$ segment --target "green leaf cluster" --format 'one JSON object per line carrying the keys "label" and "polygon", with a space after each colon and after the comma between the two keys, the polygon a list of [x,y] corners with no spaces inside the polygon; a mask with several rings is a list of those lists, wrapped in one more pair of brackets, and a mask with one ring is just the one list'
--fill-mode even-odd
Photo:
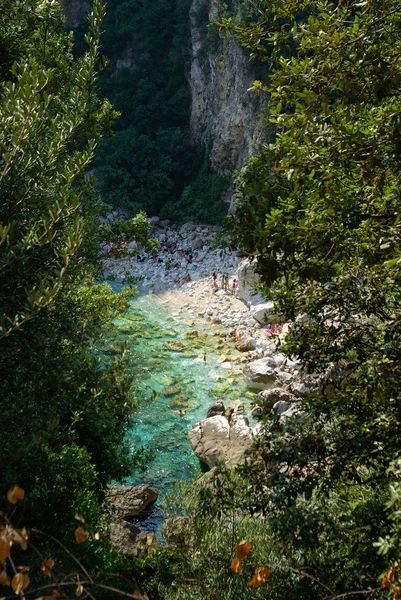
{"label": "green leaf cluster", "polygon": [[[97,258],[101,237],[98,218],[100,205],[93,178],[85,174],[101,135],[108,127],[114,115],[109,102],[98,98],[94,89],[99,71],[99,46],[104,7],[96,0],[90,15],[86,38],[87,49],[78,60],[72,54],[72,37],[63,31],[64,20],[60,6],[54,2],[6,2],[2,3],[0,23],[0,45],[4,50],[0,86],[0,374],[2,384],[0,407],[2,427],[1,462],[1,489],[5,492],[16,483],[25,490],[24,519],[53,532],[60,539],[71,534],[74,514],[78,512],[94,523],[99,519],[105,486],[111,478],[120,479],[130,471],[132,455],[124,448],[123,441],[133,403],[123,352],[110,365],[102,365],[91,351],[104,326],[126,307],[130,290],[117,296],[108,285],[95,283],[100,272]],[[135,222],[145,237],[144,217],[140,215]],[[3,492],[0,502],[2,511],[9,508]]]}
{"label": "green leaf cluster", "polygon": [[[238,178],[238,211],[227,223],[233,245],[239,245],[257,259],[264,292],[274,300],[283,320],[294,320],[283,351],[301,358],[304,377],[314,373],[315,392],[299,402],[303,411],[287,423],[286,429],[272,416],[244,474],[249,482],[248,503],[257,512],[262,512],[283,548],[282,555],[287,558],[296,547],[300,552],[300,564],[329,589],[332,596],[371,589],[375,597],[381,597],[379,578],[386,566],[397,564],[398,532],[388,514],[389,467],[399,459],[401,314],[400,277],[400,91],[401,87],[400,54],[401,6],[399,1],[330,2],[310,0],[289,2],[257,2],[261,17],[252,25],[234,31],[255,57],[270,65],[269,79],[254,86],[268,91],[269,122],[275,127],[274,140],[252,159]],[[295,597],[321,598],[320,586],[305,578]],[[380,558],[372,550],[377,539],[391,540]]]}

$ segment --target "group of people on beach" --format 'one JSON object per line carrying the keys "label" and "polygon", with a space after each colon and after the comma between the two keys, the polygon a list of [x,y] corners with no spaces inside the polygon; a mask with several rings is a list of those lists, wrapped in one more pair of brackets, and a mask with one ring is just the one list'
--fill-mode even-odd
{"label": "group of people on beach", "polygon": [[185,259],[187,264],[192,264],[194,260],[196,260],[198,256],[198,251],[192,249],[192,247],[187,248],[181,247],[175,242],[170,242],[168,236],[165,236],[164,240],[159,243],[158,249],[154,248],[151,254],[153,263],[164,263],[164,258],[168,258],[165,264],[167,270],[173,267],[177,268],[182,265],[179,261],[173,262],[173,258],[176,253],[177,258]]}
{"label": "group of people on beach", "polygon": [[[198,258],[198,251],[191,248],[193,247],[185,248],[180,246],[175,242],[170,242],[168,236],[166,236],[159,244],[158,248],[154,248],[151,250],[145,248],[144,253],[138,253],[136,259],[138,263],[142,263],[151,258],[153,264],[162,264],[168,272],[169,270],[182,268],[182,261],[185,260],[186,265],[192,264]],[[182,281],[182,285],[189,282],[192,280],[188,272]],[[173,282],[179,283],[180,279],[176,278]]]}
{"label": "group of people on beach", "polygon": [[[232,295],[235,294],[238,287],[238,281],[234,278],[230,285],[228,272],[223,272],[221,275],[221,289],[228,291],[231,286]],[[213,281],[213,286],[216,291],[218,288],[218,281],[219,273],[217,269],[214,269],[212,273]]]}

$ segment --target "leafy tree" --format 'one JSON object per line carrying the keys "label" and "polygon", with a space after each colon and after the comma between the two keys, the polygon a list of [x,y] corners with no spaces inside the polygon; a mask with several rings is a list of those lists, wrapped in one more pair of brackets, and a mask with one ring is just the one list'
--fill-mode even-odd
{"label": "leafy tree", "polygon": [[207,152],[204,158],[202,167],[198,174],[192,182],[184,188],[180,198],[176,200],[171,200],[164,205],[160,213],[162,217],[168,217],[174,215],[184,221],[188,221],[193,220],[201,222],[209,222],[213,224],[219,224],[227,211],[227,206],[222,199],[222,194],[227,188],[231,180],[230,176],[211,172],[208,156]]}
{"label": "leafy tree", "polygon": [[[269,81],[254,83],[255,92],[268,91],[270,119],[276,126],[275,140],[256,156],[238,178],[239,197],[236,215],[227,222],[235,243],[257,258],[265,293],[275,300],[284,319],[295,319],[283,350],[301,358],[305,372],[320,375],[315,393],[300,401],[303,411],[288,423],[285,434],[279,422],[272,417],[254,453],[260,458],[244,470],[253,491],[244,502],[263,513],[287,556],[297,547],[301,565],[331,590],[327,597],[370,589],[374,598],[386,593],[377,581],[387,563],[372,551],[373,543],[391,529],[385,508],[389,478],[387,469],[399,455],[400,344],[399,225],[400,197],[400,46],[401,6],[399,1],[336,2],[305,1],[259,3],[260,17],[252,27],[242,28],[226,22],[256,59],[272,62]],[[321,598],[320,585],[306,579],[292,589],[297,598]],[[398,560],[394,544],[388,544],[386,561]],[[398,593],[390,581],[394,596]]]}
{"label": "leafy tree", "polygon": [[[78,60],[72,56],[72,38],[64,33],[62,11],[56,2],[5,2],[0,25],[0,39],[9,59],[10,72],[5,69],[0,87],[0,278],[1,300],[0,327],[0,375],[4,386],[1,399],[2,431],[2,469],[1,488],[5,491],[17,482],[26,492],[25,516],[39,526],[44,523],[60,536],[71,526],[73,515],[78,512],[95,521],[99,518],[103,489],[110,479],[124,476],[130,467],[129,454],[124,452],[122,443],[132,404],[123,356],[117,357],[114,364],[102,366],[91,353],[91,348],[100,335],[102,326],[125,308],[130,290],[117,297],[107,285],[96,284],[98,243],[100,239],[98,220],[99,202],[93,188],[93,179],[84,174],[101,134],[108,127],[113,115],[109,102],[98,100],[95,90],[98,68],[99,35],[105,8],[97,0],[94,4],[86,38],[88,49]],[[19,46],[15,45],[11,30],[18,33]],[[8,506],[2,495],[1,506]]]}

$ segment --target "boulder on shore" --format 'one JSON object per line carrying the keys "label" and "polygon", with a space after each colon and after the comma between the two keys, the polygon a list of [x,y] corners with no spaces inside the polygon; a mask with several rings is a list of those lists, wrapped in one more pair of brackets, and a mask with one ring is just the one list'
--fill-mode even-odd
{"label": "boulder on shore", "polygon": [[243,372],[247,386],[253,388],[261,389],[262,390],[271,388],[275,383],[275,370],[269,366],[267,360],[263,358],[246,364],[244,367]]}
{"label": "boulder on shore", "polygon": [[187,433],[192,447],[197,457],[211,467],[215,466],[219,462],[223,462],[228,468],[232,468],[241,462],[245,451],[250,448],[253,442],[253,434],[246,418],[241,415],[233,415],[230,423],[224,416],[216,415],[193,425],[192,430]]}
{"label": "boulder on shore", "polygon": [[266,414],[276,403],[280,402],[284,402],[289,405],[297,400],[297,399],[293,394],[288,391],[281,388],[275,387],[276,388],[261,391],[258,395],[259,404],[263,408],[263,412]]}
{"label": "boulder on shore", "polygon": [[256,273],[257,265],[257,261],[250,262],[249,259],[243,259],[238,266],[237,272],[238,284],[238,290],[236,295],[238,299],[242,300],[248,304],[261,304],[264,300],[262,295],[254,292],[260,282],[260,276]]}
{"label": "boulder on shore", "polygon": [[271,316],[272,316],[274,308],[274,302],[270,301],[271,302],[262,303],[250,306],[250,311],[253,318],[261,324],[269,322]]}
{"label": "boulder on shore", "polygon": [[236,349],[242,352],[250,351],[255,349],[256,347],[256,341],[254,337],[244,335],[244,336],[239,337],[235,344]]}
{"label": "boulder on shore", "polygon": [[107,500],[116,507],[119,513],[122,518],[134,516],[138,515],[145,510],[145,508],[156,500],[159,493],[148,484],[138,486],[111,486],[107,492],[106,495]]}

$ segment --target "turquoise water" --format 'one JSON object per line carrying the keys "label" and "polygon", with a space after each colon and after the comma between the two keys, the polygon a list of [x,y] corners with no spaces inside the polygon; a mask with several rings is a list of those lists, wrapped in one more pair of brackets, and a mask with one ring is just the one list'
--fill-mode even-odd
{"label": "turquoise water", "polygon": [[[134,473],[126,483],[133,485],[148,483],[158,490],[160,499],[173,489],[175,483],[180,480],[190,480],[200,469],[200,463],[193,452],[187,436],[192,424],[205,418],[208,407],[217,399],[222,399],[227,407],[233,400],[240,400],[248,406],[253,396],[245,387],[240,373],[222,367],[217,361],[222,354],[230,354],[233,348],[231,343],[215,335],[216,329],[205,323],[196,322],[190,317],[163,303],[155,295],[135,296],[131,303],[128,313],[114,322],[115,327],[108,336],[108,344],[118,347],[123,341],[128,343],[129,372],[133,376],[135,395],[139,402],[139,406],[134,415],[134,425],[128,436],[128,442],[133,451],[142,446],[151,451],[153,457],[144,473]],[[157,505],[142,519],[141,528],[159,531],[161,522],[160,511]],[[182,353],[164,349],[163,344],[167,341],[180,341],[184,347]],[[198,331],[198,336],[189,338],[184,334]],[[186,410],[186,415],[180,416],[175,411]],[[207,358],[206,363],[202,360],[205,351]],[[113,284],[114,289],[118,290],[118,284]]]}

